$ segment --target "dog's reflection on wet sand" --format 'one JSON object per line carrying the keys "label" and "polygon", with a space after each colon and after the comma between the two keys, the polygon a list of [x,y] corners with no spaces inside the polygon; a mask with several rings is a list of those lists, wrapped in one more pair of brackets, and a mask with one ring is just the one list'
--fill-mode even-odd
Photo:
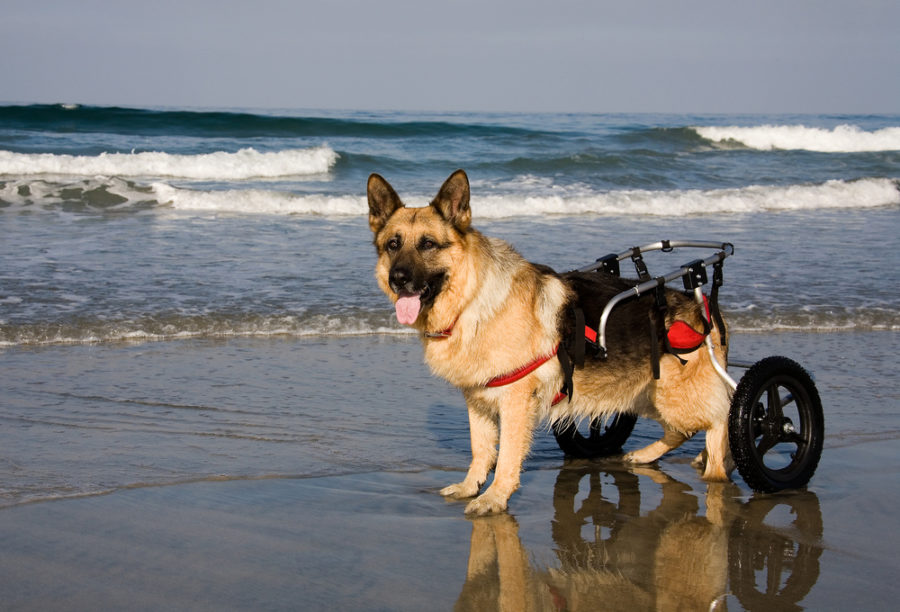
{"label": "dog's reflection on wet sand", "polygon": [[[517,519],[506,514],[472,520],[472,536],[466,581],[457,603],[457,610],[726,610],[730,600],[749,610],[794,610],[818,579],[821,551],[822,519],[816,494],[805,492],[740,499],[741,490],[732,483],[712,483],[701,494],[657,469],[610,467],[571,462],[560,470],[554,491],[554,518],[550,526],[556,560],[548,566],[536,563],[519,537]],[[641,495],[657,501],[654,509],[641,508]]]}

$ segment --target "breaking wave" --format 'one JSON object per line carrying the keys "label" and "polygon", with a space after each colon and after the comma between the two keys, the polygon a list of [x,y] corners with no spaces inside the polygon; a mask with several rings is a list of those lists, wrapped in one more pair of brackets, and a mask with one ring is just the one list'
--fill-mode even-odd
{"label": "breaking wave", "polygon": [[67,176],[168,177],[198,180],[240,180],[294,177],[328,173],[338,160],[338,153],[326,146],[271,152],[261,152],[249,147],[233,152],[218,151],[204,154],[186,155],[157,152],[119,153],[103,153],[96,156],[81,156],[49,153],[31,154],[0,151],[0,175],[19,176],[44,175]]}
{"label": "breaking wave", "polygon": [[873,131],[865,131],[855,125],[840,125],[832,129],[828,129],[798,125],[763,125],[751,127],[725,126],[692,127],[692,129],[703,138],[718,144],[738,144],[749,148],[763,150],[804,150],[817,152],[848,153],[890,151],[900,151],[900,127],[887,127]]}
{"label": "breaking wave", "polygon": [[835,180],[816,185],[769,186],[753,186],[732,189],[655,191],[645,190],[621,190],[598,194],[567,194],[517,197],[513,196],[487,196],[473,201],[479,216],[499,217],[593,214],[608,215],[670,216],[809,210],[837,208],[869,208],[900,204],[900,189],[895,181],[888,179],[864,179],[853,181]]}
{"label": "breaking wave", "polygon": [[[879,178],[843,181],[835,180],[819,184],[780,186],[753,186],[732,189],[655,191],[651,190],[618,190],[599,193],[575,188],[555,188],[537,189],[524,178],[521,193],[511,192],[473,196],[472,206],[477,217],[489,219],[545,216],[600,215],[672,216],[838,209],[866,209],[900,204],[900,188],[895,180]],[[296,193],[262,188],[201,190],[159,182],[144,185],[126,179],[101,177],[68,182],[48,179],[0,179],[0,208],[63,209],[71,211],[134,210],[162,207],[176,211],[244,214],[362,216],[368,211],[365,195]],[[427,202],[428,197],[409,197],[410,205]]]}
{"label": "breaking wave", "polygon": [[[873,178],[847,181],[828,181],[819,185],[756,186],[728,189],[651,191],[638,189],[601,192],[571,188],[523,189],[521,193],[473,195],[472,206],[477,217],[485,219],[574,215],[603,215],[672,216],[836,209],[863,209],[900,205],[900,188],[894,179]],[[202,190],[156,182],[146,185],[123,179],[102,177],[68,182],[48,179],[0,179],[0,208],[63,208],[70,211],[123,210],[142,210],[158,207],[187,212],[286,215],[363,216],[369,211],[365,195],[295,193],[263,188]],[[428,197],[409,197],[409,203],[428,202]]]}

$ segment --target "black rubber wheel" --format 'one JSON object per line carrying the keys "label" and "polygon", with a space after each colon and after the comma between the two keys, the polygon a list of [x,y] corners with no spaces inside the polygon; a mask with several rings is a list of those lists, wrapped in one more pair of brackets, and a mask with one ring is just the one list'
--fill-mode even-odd
{"label": "black rubber wheel", "polygon": [[631,414],[617,413],[605,423],[598,419],[591,422],[587,436],[581,433],[576,423],[570,423],[565,426],[558,424],[553,424],[553,432],[558,444],[567,456],[578,458],[592,458],[612,455],[618,453],[634,428],[637,417]]}
{"label": "black rubber wheel", "polygon": [[810,375],[797,363],[785,357],[773,356],[762,359],[753,365],[741,379],[733,397],[729,419],[729,439],[732,453],[738,470],[746,483],[755,491],[768,492],[804,487],[814,474],[822,452],[824,433],[824,419],[820,397]]}

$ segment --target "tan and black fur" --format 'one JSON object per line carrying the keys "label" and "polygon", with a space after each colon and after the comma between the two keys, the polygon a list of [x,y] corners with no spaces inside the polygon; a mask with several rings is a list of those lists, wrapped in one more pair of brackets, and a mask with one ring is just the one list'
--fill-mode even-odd
{"label": "tan and black fur", "polygon": [[[589,360],[575,371],[573,400],[550,405],[565,380],[559,360],[551,359],[521,380],[499,387],[485,387],[485,383],[553,352],[563,337],[568,307],[577,302],[594,322],[609,299],[629,286],[628,281],[606,274],[559,274],[526,261],[507,242],[483,235],[471,226],[468,177],[461,169],[448,177],[429,207],[406,208],[393,188],[377,173],[368,180],[369,222],[378,256],[375,273],[379,286],[398,306],[401,301],[414,304],[410,324],[420,332],[426,361],[431,370],[463,391],[469,416],[472,458],[465,480],[442,489],[442,495],[458,498],[476,497],[465,507],[468,514],[486,514],[504,510],[512,493],[518,488],[521,468],[530,448],[533,430],[543,420],[599,419],[620,411],[657,419],[665,430],[661,440],[625,455],[623,460],[638,464],[651,463],[699,431],[706,430],[706,448],[701,458],[706,481],[727,480],[731,465],[726,428],[731,391],[716,373],[706,350],[680,355],[685,364],[669,353],[660,358],[660,379],[653,378],[648,320],[653,297],[643,297],[616,307],[607,325],[608,360]],[[697,305],[678,291],[667,290],[667,323],[680,318],[699,330],[702,316]],[[712,335],[721,364],[726,360],[715,328]],[[491,485],[478,496],[492,469],[496,471]]]}

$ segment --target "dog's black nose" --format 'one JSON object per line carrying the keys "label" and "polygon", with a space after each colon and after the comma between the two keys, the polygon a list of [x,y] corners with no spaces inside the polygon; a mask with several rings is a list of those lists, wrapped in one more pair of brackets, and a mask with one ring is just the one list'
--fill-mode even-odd
{"label": "dog's black nose", "polygon": [[397,266],[390,270],[389,277],[389,281],[392,289],[396,292],[409,289],[408,285],[412,282],[412,273],[405,267]]}

